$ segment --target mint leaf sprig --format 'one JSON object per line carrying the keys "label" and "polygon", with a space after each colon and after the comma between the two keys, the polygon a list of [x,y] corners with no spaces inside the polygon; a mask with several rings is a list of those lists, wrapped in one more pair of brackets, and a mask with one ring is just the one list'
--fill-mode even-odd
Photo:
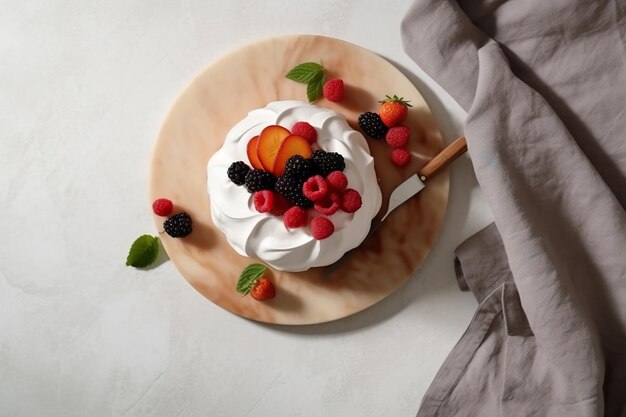
{"label": "mint leaf sprig", "polygon": [[325,80],[324,67],[320,64],[312,62],[306,62],[293,67],[285,76],[286,78],[301,83],[307,84],[307,97],[309,102],[312,103],[321,97],[323,93],[323,85]]}
{"label": "mint leaf sprig", "polygon": [[159,251],[159,238],[151,235],[142,235],[133,242],[126,260],[126,266],[131,266],[137,268],[144,268],[152,264],[157,258]]}
{"label": "mint leaf sprig", "polygon": [[236,286],[236,290],[246,296],[252,289],[257,280],[266,272],[266,266],[258,263],[254,263],[249,265],[245,268],[241,274]]}

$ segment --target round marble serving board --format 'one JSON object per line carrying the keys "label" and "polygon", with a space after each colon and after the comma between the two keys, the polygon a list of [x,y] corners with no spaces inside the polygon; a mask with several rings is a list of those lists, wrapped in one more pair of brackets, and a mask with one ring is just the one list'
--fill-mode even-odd
{"label": "round marble serving board", "polygon": [[[412,101],[406,124],[411,127],[410,150],[413,155],[411,165],[400,170],[389,162],[390,147],[383,141],[368,139],[383,193],[383,211],[393,189],[444,147],[440,132],[422,96],[407,78],[385,59],[363,48],[333,38],[304,35],[269,38],[243,47],[213,63],[193,80],[174,104],[163,125],[154,149],[151,171],[150,200],[165,196],[175,203],[175,212],[187,211],[193,219],[193,232],[187,238],[175,239],[161,233],[163,246],[180,272],[193,287],[209,300],[235,314],[262,322],[295,325],[327,322],[356,313],[376,303],[400,287],[422,262],[431,248],[441,226],[447,204],[449,177],[446,171],[437,175],[421,193],[392,213],[379,229],[358,248],[334,266],[295,273],[270,270],[270,276],[277,289],[276,298],[260,302],[236,292],[235,287],[241,271],[249,264],[258,260],[238,255],[228,244],[222,233],[212,223],[206,185],[206,165],[212,154],[219,149],[228,130],[252,109],[263,107],[270,101],[294,99],[306,101],[306,86],[283,77],[295,65],[305,62],[321,62],[325,68],[327,79],[342,78],[346,85],[344,101],[336,104],[320,98],[316,104],[343,113],[352,127],[358,130],[357,116],[366,111],[377,111],[379,99],[396,94]],[[155,216],[156,230],[163,231],[163,218]]]}

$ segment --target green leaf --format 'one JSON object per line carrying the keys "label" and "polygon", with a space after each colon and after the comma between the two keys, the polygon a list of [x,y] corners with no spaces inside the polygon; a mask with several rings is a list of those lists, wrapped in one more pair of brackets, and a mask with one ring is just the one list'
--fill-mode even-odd
{"label": "green leaf", "polygon": [[319,64],[312,62],[305,62],[307,63],[300,64],[293,68],[286,74],[286,78],[295,81],[303,83],[308,83],[321,73],[323,75],[324,68]]}
{"label": "green leaf", "polygon": [[142,235],[133,242],[126,260],[126,266],[132,266],[138,268],[146,267],[153,263],[156,259],[159,251],[159,239],[160,238],[148,235]]}
{"label": "green leaf", "polygon": [[256,282],[266,271],[266,266],[262,264],[255,263],[250,265],[245,268],[240,277],[237,283],[236,290],[241,293],[245,295],[249,293]]}
{"label": "green leaf", "polygon": [[307,88],[307,97],[309,102],[311,103],[315,101],[322,96],[323,92],[323,86],[325,77],[323,72],[320,72],[308,83]]}

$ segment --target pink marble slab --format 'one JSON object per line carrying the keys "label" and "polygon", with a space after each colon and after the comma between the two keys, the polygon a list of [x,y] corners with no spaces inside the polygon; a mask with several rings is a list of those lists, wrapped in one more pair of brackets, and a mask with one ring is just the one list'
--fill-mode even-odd
{"label": "pink marble slab", "polygon": [[[154,149],[151,169],[150,198],[166,197],[175,202],[175,211],[187,211],[193,219],[194,233],[183,239],[174,239],[162,233],[163,246],[183,277],[206,298],[235,314],[258,321],[290,325],[320,323],[345,317],[371,306],[402,286],[426,257],[439,231],[447,207],[449,178],[447,172],[441,173],[416,197],[393,212],[382,226],[349,257],[335,268],[316,268],[300,273],[271,271],[271,277],[277,288],[277,295],[272,301],[260,302],[235,292],[235,285],[242,270],[249,264],[258,260],[237,255],[211,221],[209,200],[206,189],[206,165],[209,158],[222,144],[227,131],[250,111],[277,100],[296,99],[306,101],[306,86],[283,78],[292,66],[308,61],[323,62],[328,78],[342,78],[346,84],[345,100],[338,104],[321,99],[316,104],[343,113],[351,125],[358,130],[357,118],[363,111],[377,111],[377,101],[387,95],[400,94],[412,102],[407,122],[412,131],[410,146],[412,164],[400,170],[389,162],[390,147],[384,142],[368,139],[380,181],[385,209],[390,191],[444,147],[440,132],[422,96],[406,77],[386,60],[358,46],[329,37],[297,35],[273,38],[245,46],[216,61],[195,78],[175,102],[162,127]],[[154,216],[157,231],[162,231],[163,218]]]}

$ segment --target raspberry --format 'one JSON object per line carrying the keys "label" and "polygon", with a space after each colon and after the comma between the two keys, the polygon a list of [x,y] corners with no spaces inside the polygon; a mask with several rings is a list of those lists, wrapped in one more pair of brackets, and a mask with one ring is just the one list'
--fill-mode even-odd
{"label": "raspberry", "polygon": [[313,237],[317,240],[322,240],[331,236],[334,232],[334,225],[331,220],[326,217],[322,216],[315,216],[311,221],[311,229]]}
{"label": "raspberry", "polygon": [[347,189],[342,193],[341,198],[341,207],[344,212],[350,213],[354,213],[360,208],[362,204],[362,200],[360,195],[357,190],[351,189]]}
{"label": "raspberry", "polygon": [[315,166],[311,160],[307,159],[300,155],[293,155],[287,160],[283,174],[284,175],[290,176],[298,178],[307,179],[313,175],[315,170]]}
{"label": "raspberry", "polygon": [[192,232],[192,221],[190,216],[185,212],[181,212],[167,219],[164,223],[164,229],[166,233],[172,237],[176,238],[180,238],[184,237],[188,235]]}
{"label": "raspberry", "polygon": [[304,182],[302,189],[304,196],[313,201],[318,200],[322,198],[326,195],[328,191],[328,187],[323,177],[319,175],[315,175]]}
{"label": "raspberry", "polygon": [[277,216],[282,216],[292,205],[286,198],[276,192],[274,195],[274,204],[270,214]]}
{"label": "raspberry", "polygon": [[361,114],[358,118],[358,123],[363,132],[375,139],[380,139],[384,138],[388,130],[388,128],[383,122],[380,117],[377,113],[369,112]]}
{"label": "raspberry", "polygon": [[338,192],[342,192],[347,188],[348,182],[347,178],[343,172],[339,171],[333,171],[326,177],[326,181],[330,189]]}
{"label": "raspberry", "polygon": [[165,217],[170,215],[173,209],[173,203],[169,199],[163,198],[159,198],[153,202],[152,206],[154,214],[160,216]]}
{"label": "raspberry", "polygon": [[329,174],[334,171],[343,171],[345,168],[345,163],[344,159],[342,155],[336,152],[327,152],[323,150],[314,150],[310,159],[314,165],[317,170],[319,174],[325,177]]}
{"label": "raspberry", "polygon": [[267,190],[263,190],[254,193],[254,197],[253,197],[255,209],[261,213],[266,213],[271,211],[274,207],[274,192]]}
{"label": "raspberry", "polygon": [[343,80],[339,79],[334,79],[326,82],[323,86],[323,96],[328,100],[332,102],[338,102],[342,100],[344,96],[344,84]]}
{"label": "raspberry", "polygon": [[314,209],[324,215],[330,216],[338,211],[340,207],[341,199],[337,193],[331,192],[323,198],[314,202]]}
{"label": "raspberry", "polygon": [[249,192],[253,193],[254,192],[264,190],[271,190],[274,186],[276,179],[272,174],[262,170],[251,170],[246,174],[245,181],[245,185]]}
{"label": "raspberry", "polygon": [[236,161],[231,164],[227,170],[227,174],[230,180],[237,185],[243,185],[245,182],[245,178],[247,174],[250,170],[250,168],[247,164],[242,161]]}
{"label": "raspberry", "polygon": [[393,164],[399,167],[403,167],[407,165],[410,161],[411,156],[409,152],[405,149],[396,149],[390,153],[390,158]]}
{"label": "raspberry", "polygon": [[386,135],[386,141],[393,149],[404,148],[407,146],[410,134],[410,129],[404,125],[400,125],[395,127],[390,128]]}
{"label": "raspberry", "polygon": [[317,138],[317,132],[314,127],[307,122],[303,121],[299,121],[293,125],[291,129],[291,133],[297,135],[301,136],[308,140],[309,143],[314,143]]}
{"label": "raspberry", "polygon": [[284,225],[288,228],[297,228],[305,226],[307,221],[307,214],[306,210],[302,208],[297,206],[293,206],[286,211],[283,216],[283,221]]}

